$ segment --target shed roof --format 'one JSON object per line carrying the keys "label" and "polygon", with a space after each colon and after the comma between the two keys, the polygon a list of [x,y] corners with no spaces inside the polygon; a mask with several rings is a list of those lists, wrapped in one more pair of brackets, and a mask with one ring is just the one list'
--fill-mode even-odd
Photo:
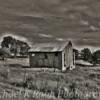
{"label": "shed roof", "polygon": [[34,44],[34,46],[28,51],[31,52],[57,52],[65,50],[64,49],[68,44],[68,42],[58,42],[52,43],[48,42],[50,43],[38,43]]}

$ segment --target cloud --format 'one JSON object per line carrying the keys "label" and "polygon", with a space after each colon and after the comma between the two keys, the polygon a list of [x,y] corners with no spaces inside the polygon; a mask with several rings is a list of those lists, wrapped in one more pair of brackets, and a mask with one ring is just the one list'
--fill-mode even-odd
{"label": "cloud", "polygon": [[85,20],[82,20],[79,22],[83,25],[87,25],[85,26],[89,25],[89,22]]}
{"label": "cloud", "polygon": [[39,35],[38,33],[39,37],[51,38],[54,36],[48,34],[44,34],[40,33]]}
{"label": "cloud", "polygon": [[[61,3],[61,0],[42,0],[42,3],[43,1],[47,4],[56,4],[57,5]],[[40,0],[40,1],[41,1],[41,0]]]}
{"label": "cloud", "polygon": [[57,41],[65,41],[65,39],[61,38],[56,38]]}
{"label": "cloud", "polygon": [[90,28],[92,31],[96,31],[98,28],[92,25],[91,24]]}

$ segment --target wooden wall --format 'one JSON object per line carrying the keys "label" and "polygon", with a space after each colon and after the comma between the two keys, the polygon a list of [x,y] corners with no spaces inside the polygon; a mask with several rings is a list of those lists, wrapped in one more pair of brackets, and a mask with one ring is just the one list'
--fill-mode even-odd
{"label": "wooden wall", "polygon": [[61,69],[62,67],[62,53],[59,52],[51,53],[48,52],[48,53],[43,52],[45,53],[41,52],[36,52],[38,53],[30,53],[30,66],[32,67],[36,67],[34,68],[41,67],[39,68],[43,67],[56,68]]}

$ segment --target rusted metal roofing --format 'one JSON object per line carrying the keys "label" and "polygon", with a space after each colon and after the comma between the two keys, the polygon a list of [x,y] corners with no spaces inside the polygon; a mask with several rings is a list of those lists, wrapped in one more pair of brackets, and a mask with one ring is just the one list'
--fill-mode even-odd
{"label": "rusted metal roofing", "polygon": [[28,51],[31,52],[56,52],[63,51],[66,46],[67,46],[68,42],[57,42],[55,43],[38,43],[34,44],[34,46]]}

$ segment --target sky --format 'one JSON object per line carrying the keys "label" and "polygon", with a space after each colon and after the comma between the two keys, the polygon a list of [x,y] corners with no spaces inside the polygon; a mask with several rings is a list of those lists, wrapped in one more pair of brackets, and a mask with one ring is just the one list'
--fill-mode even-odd
{"label": "sky", "polygon": [[14,35],[17,37],[20,36],[18,37],[26,39],[29,43],[40,42],[57,41],[61,41],[72,40],[72,41],[76,48],[88,47],[92,48],[92,50],[96,49],[100,47],[100,4],[100,0],[0,0],[0,31],[1,37],[7,33]]}

